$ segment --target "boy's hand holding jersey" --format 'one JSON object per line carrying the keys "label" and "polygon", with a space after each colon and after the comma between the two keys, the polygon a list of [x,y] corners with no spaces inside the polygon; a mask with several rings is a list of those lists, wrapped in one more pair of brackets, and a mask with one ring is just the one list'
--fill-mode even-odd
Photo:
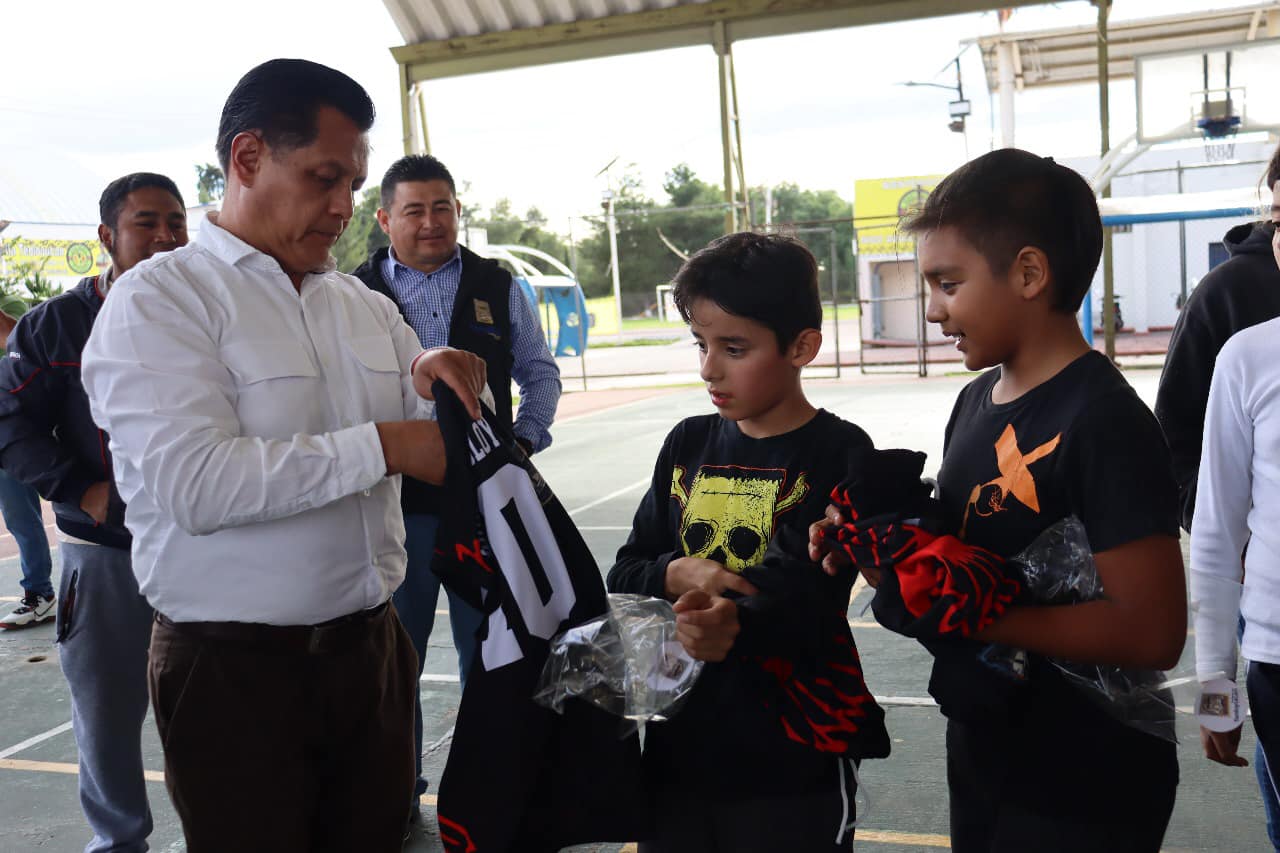
{"label": "boy's hand holding jersey", "polygon": [[741,628],[738,617],[738,606],[729,599],[694,588],[682,595],[674,602],[673,609],[677,615],[677,638],[690,656],[698,660],[717,662],[724,660],[732,648]]}
{"label": "boy's hand holding jersey", "polygon": [[666,568],[665,581],[665,590],[668,597],[676,600],[689,591],[697,589],[713,596],[721,595],[727,590],[733,590],[744,595],[753,595],[758,591],[752,584],[739,574],[729,570],[723,564],[710,559],[694,557],[680,557],[671,561]]}
{"label": "boy's hand holding jersey", "polygon": [[895,632],[917,638],[968,637],[983,629],[1004,612],[1021,590],[1018,580],[1006,575],[1002,558],[943,533],[942,506],[929,496],[930,487],[921,481],[925,454],[903,450],[868,451],[855,469],[856,474],[833,489],[827,518],[810,528],[810,552],[838,553],[876,584],[872,607],[878,621]]}

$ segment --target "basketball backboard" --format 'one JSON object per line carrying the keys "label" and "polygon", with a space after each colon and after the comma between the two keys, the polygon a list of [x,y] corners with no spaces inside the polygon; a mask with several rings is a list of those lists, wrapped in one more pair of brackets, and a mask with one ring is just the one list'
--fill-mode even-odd
{"label": "basketball backboard", "polygon": [[1270,79],[1280,64],[1280,38],[1244,42],[1226,47],[1135,56],[1135,67],[1138,143],[1152,143],[1195,138],[1216,139],[1254,131],[1280,131],[1280,88]]}

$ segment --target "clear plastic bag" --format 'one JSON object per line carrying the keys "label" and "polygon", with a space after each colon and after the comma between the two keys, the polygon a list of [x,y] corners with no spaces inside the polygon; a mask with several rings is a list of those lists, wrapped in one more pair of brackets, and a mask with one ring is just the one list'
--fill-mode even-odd
{"label": "clear plastic bag", "polygon": [[[1024,602],[1042,605],[1072,604],[1101,598],[1103,589],[1084,526],[1075,516],[1069,516],[1046,529],[1022,552],[1009,561],[1009,568],[1020,570],[1025,583]],[[1165,674],[1161,671],[1136,669],[1107,665],[1085,664],[1048,657],[1047,662],[1065,676],[1066,680],[1120,722],[1176,744],[1174,725],[1175,705]]]}
{"label": "clear plastic bag", "polygon": [[678,710],[701,674],[703,663],[690,657],[675,637],[676,620],[670,603],[662,599],[636,595],[610,594],[610,612],[561,633],[554,638],[534,696],[536,702],[562,714],[564,701],[573,696],[635,723],[666,720]]}

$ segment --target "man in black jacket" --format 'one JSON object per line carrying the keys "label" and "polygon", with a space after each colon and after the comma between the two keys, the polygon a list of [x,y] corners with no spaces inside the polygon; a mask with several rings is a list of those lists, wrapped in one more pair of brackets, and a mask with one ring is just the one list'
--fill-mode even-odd
{"label": "man in black jacket", "polygon": [[[1208,273],[1191,293],[1174,328],[1159,385],[1154,411],[1169,443],[1179,493],[1181,526],[1190,533],[1194,513],[1205,416],[1212,376],[1218,354],[1229,338],[1242,330],[1280,316],[1280,268],[1273,246],[1276,229],[1270,222],[1257,222],[1233,227],[1222,240],[1231,257]],[[1255,766],[1267,819],[1268,834],[1274,848],[1280,852],[1280,808],[1260,744],[1255,753]],[[1280,197],[1280,147],[1271,158],[1265,175],[1266,187]]]}
{"label": "man in black jacket", "polygon": [[[529,455],[551,444],[550,428],[561,391],[560,372],[546,345],[534,311],[505,269],[458,244],[459,206],[454,179],[442,162],[429,155],[411,155],[394,162],[382,180],[378,223],[391,240],[391,247],[377,250],[352,274],[393,300],[426,349],[446,345],[474,353],[484,359],[498,417]],[[393,596],[394,606],[418,653],[421,674],[441,584],[431,569],[444,492],[441,488],[404,477],[402,494],[408,561],[405,581]],[[450,592],[450,620],[464,686],[474,653],[481,614]],[[419,702],[415,714],[417,780],[413,814],[427,785],[421,774],[422,720]],[[511,386],[513,378],[521,390],[519,412],[513,415]]]}
{"label": "man in black jacket", "polygon": [[57,626],[60,660],[71,691],[73,728],[79,754],[79,789],[81,804],[94,835],[86,850],[145,851],[152,824],[142,767],[141,731],[148,704],[147,659],[153,611],[140,593],[130,560],[131,536],[124,522],[124,505],[114,484],[107,436],[93,423],[80,374],[81,353],[112,283],[121,274],[155,254],[187,244],[186,213],[177,185],[161,174],[137,173],[114,180],[101,194],[99,238],[113,260],[108,271],[82,279],[75,288],[32,309],[21,318],[8,340],[8,356],[0,363],[0,467],[52,502],[60,537],[61,570]]}
{"label": "man in black jacket", "polygon": [[[1222,240],[1231,257],[1205,276],[1188,297],[1173,331],[1157,394],[1155,412],[1170,445],[1180,497],[1182,526],[1190,532],[1194,507],[1204,419],[1212,374],[1218,353],[1229,338],[1241,330],[1280,316],[1280,272],[1272,252],[1272,228],[1266,223],[1258,222],[1232,227]],[[1280,149],[1270,162],[1266,178],[1269,189],[1280,179]]]}

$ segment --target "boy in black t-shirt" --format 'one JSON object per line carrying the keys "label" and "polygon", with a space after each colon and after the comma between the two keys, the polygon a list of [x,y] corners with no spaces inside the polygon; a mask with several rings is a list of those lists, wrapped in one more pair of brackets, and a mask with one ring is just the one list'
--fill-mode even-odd
{"label": "boy in black t-shirt", "polygon": [[701,375],[719,413],[690,418],[677,425],[664,442],[651,483],[608,578],[609,591],[647,594],[674,600],[680,641],[693,656],[709,662],[687,704],[668,721],[646,727],[645,774],[655,807],[655,836],[639,844],[642,853],[789,851],[850,851],[857,760],[889,754],[882,712],[867,691],[846,617],[853,572],[829,577],[806,558],[805,533],[810,517],[821,512],[833,487],[872,445],[865,431],[809,404],[801,388],[800,370],[816,356],[822,340],[816,261],[800,243],[783,237],[742,233],[721,238],[690,258],[675,278],[674,297],[700,351]]}
{"label": "boy in black t-shirt", "polygon": [[[1030,681],[1011,696],[990,689],[979,674],[963,681],[978,695],[947,722],[947,764],[954,851],[1157,851],[1172,810],[1178,777],[1175,745],[1115,721],[1037,656],[1162,670],[1176,665],[1186,636],[1186,590],[1178,539],[1177,496],[1168,450],[1155,418],[1111,363],[1085,343],[1074,315],[1087,292],[1102,249],[1101,223],[1092,190],[1078,174],[1046,158],[1007,148],[979,157],[949,175],[903,228],[918,237],[919,260],[931,294],[926,317],[953,338],[969,370],[993,367],[962,390],[947,426],[939,480],[940,498],[955,530],[966,542],[1011,558],[1058,520],[1074,514],[1086,529],[1104,590],[1103,599],[1067,606],[1014,607],[975,637],[1031,651]],[[937,660],[933,680],[956,685],[956,673],[938,673],[949,664]],[[863,569],[873,586],[879,574]]]}

